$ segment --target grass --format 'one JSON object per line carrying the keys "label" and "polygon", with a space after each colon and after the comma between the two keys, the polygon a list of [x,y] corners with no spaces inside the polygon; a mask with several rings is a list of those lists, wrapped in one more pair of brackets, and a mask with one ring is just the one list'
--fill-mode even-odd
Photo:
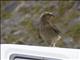
{"label": "grass", "polygon": [[1,11],[4,13],[1,13],[1,19],[5,19],[5,20],[10,18],[12,15],[11,13],[6,11]]}
{"label": "grass", "polygon": [[69,34],[74,37],[76,37],[74,36],[80,37],[80,23],[78,24],[77,24],[71,28],[68,34]]}
{"label": "grass", "polygon": [[19,39],[18,38],[18,37],[15,36],[11,34],[9,34],[9,36],[8,34],[6,38],[4,38],[7,43],[11,43]]}

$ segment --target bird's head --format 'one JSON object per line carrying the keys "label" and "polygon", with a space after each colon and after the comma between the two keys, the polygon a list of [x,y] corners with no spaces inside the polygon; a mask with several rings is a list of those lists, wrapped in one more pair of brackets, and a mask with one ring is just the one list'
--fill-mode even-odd
{"label": "bird's head", "polygon": [[53,21],[55,16],[51,13],[45,13],[41,16],[41,20],[44,24],[44,22],[49,22]]}

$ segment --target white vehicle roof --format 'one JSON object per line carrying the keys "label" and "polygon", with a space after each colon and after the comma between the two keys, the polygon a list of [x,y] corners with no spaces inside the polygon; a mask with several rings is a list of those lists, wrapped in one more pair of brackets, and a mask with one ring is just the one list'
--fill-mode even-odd
{"label": "white vehicle roof", "polygon": [[27,55],[36,56],[43,57],[52,58],[56,58],[64,60],[80,60],[80,49],[72,49],[66,48],[52,47],[47,47],[35,46],[23,45],[9,44],[1,44],[1,60],[9,60],[11,55],[14,54],[20,54]]}

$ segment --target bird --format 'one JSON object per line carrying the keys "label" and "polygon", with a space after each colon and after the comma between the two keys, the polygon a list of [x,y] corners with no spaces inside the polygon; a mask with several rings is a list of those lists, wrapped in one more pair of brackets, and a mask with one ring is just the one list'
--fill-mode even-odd
{"label": "bird", "polygon": [[[52,13],[45,13],[42,15],[40,20],[39,32],[40,32],[40,35],[42,38],[49,45],[55,47],[56,46],[57,41],[61,39],[61,36],[59,35],[60,31],[57,28],[55,24],[51,24],[51,21],[53,21],[55,16]],[[54,22],[53,22],[54,23]]]}
{"label": "bird", "polygon": [[73,46],[74,45],[73,40],[73,38],[69,36],[65,35],[66,34],[62,32],[60,27],[59,29],[56,25],[54,17],[55,19],[55,16],[51,13],[46,13],[42,14],[40,18],[42,19],[40,19],[39,32],[41,34],[39,34],[42,39],[49,45],[53,47],[56,47],[57,42],[61,40],[63,40],[63,42],[65,46],[65,47],[69,47],[69,48]]}

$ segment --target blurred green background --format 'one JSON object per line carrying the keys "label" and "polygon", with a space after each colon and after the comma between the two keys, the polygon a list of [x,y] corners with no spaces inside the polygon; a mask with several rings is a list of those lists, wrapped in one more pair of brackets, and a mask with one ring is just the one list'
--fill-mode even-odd
{"label": "blurred green background", "polygon": [[[49,12],[54,14],[55,18],[55,20],[54,20],[58,27],[60,27],[62,32],[64,32],[64,34],[72,38],[73,38],[74,42],[73,40],[74,45],[70,48],[80,48],[80,1],[70,1],[72,0],[66,1],[41,1],[37,0],[39,1],[0,1],[1,2],[0,6],[1,4],[1,17],[0,15],[1,21],[1,43],[4,44],[2,43],[14,44],[18,44],[33,45],[44,46],[48,46],[50,45],[46,43],[48,42],[46,42],[39,37],[39,29],[38,29],[40,22],[40,18],[41,14],[46,13],[44,12]],[[63,42],[63,40],[60,40],[59,43],[58,41],[56,46],[61,47],[66,47]]]}

